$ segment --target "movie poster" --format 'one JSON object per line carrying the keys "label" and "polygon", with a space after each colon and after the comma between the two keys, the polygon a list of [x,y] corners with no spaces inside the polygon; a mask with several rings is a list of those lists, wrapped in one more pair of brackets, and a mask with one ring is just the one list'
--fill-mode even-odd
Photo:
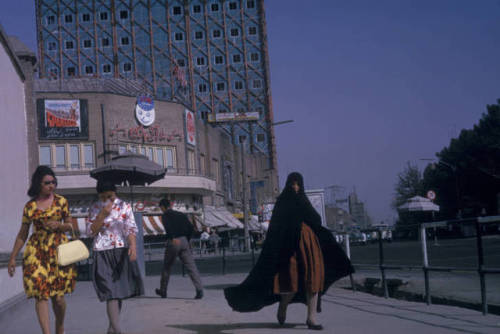
{"label": "movie poster", "polygon": [[40,139],[88,139],[88,125],[87,104],[87,100],[38,100],[37,105],[39,120],[39,125]]}

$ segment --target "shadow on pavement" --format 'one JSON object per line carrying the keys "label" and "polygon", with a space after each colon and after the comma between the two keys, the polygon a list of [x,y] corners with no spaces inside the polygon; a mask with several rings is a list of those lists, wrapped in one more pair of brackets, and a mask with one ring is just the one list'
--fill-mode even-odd
{"label": "shadow on pavement", "polygon": [[282,326],[276,323],[236,323],[232,324],[190,324],[168,325],[165,327],[187,330],[192,331],[196,333],[211,334],[226,334],[231,330],[254,329],[276,329],[274,330],[283,329],[298,329],[302,330],[306,328],[305,324],[295,323],[285,324]]}
{"label": "shadow on pavement", "polygon": [[204,286],[204,289],[213,290],[222,290],[229,287],[237,286],[237,284],[215,284],[217,285],[212,285]]}

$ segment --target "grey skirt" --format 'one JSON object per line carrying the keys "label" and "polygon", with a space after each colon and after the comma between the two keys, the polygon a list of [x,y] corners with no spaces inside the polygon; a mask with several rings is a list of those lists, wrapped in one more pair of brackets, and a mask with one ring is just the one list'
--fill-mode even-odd
{"label": "grey skirt", "polygon": [[110,250],[98,251],[93,251],[93,258],[92,277],[95,290],[100,301],[105,301],[113,299],[124,299],[144,294],[144,288],[138,265],[136,261],[131,262],[128,255],[128,248],[115,248]]}

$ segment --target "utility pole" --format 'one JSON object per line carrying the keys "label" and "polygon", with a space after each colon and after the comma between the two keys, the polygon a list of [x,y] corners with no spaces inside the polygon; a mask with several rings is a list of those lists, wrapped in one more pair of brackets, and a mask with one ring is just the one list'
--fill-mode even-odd
{"label": "utility pole", "polygon": [[249,224],[248,217],[247,193],[247,183],[245,153],[245,144],[246,136],[240,136],[239,138],[241,150],[242,178],[242,201],[244,220],[244,224],[245,252],[247,252],[250,248],[249,232],[248,225]]}

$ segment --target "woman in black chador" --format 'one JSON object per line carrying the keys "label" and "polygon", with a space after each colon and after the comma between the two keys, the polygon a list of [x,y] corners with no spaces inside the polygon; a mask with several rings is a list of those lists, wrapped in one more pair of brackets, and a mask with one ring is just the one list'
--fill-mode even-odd
{"label": "woman in black chador", "polygon": [[321,218],[313,207],[305,194],[303,179],[299,173],[294,172],[288,176],[285,188],[277,199],[261,254],[255,266],[244,281],[238,286],[226,288],[224,292],[229,305],[236,311],[243,312],[253,312],[279,301],[277,317],[279,323],[284,325],[288,303],[301,302],[308,306],[306,326],[311,329],[322,329],[323,327],[315,322],[316,309],[319,309],[318,296],[326,292],[333,282],[353,272],[353,267],[344,252],[336,242],[330,231],[321,226]]}

